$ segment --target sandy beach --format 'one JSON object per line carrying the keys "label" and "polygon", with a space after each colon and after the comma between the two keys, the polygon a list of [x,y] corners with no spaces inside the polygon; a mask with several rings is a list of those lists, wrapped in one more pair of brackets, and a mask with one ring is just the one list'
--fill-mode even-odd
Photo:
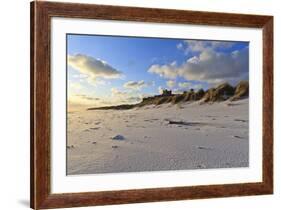
{"label": "sandy beach", "polygon": [[199,104],[199,102],[188,102],[174,105],[170,104],[154,105],[139,107],[127,110],[87,110],[68,112],[67,161],[67,175],[130,172],[176,170],[215,168],[219,168],[248,167],[248,153],[249,149],[248,124],[248,98],[236,101],[226,101],[220,102]]}

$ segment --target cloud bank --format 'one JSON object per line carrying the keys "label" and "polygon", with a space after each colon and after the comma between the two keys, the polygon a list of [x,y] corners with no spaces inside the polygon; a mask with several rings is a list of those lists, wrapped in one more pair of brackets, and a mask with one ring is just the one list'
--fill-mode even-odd
{"label": "cloud bank", "polygon": [[197,40],[184,40],[184,41],[179,43],[176,47],[178,48],[176,49],[182,50],[188,55],[193,55],[193,54],[202,52],[206,50],[213,50],[215,51],[228,49],[232,47],[236,44],[236,42],[226,41],[209,41],[201,40],[203,41]]}
{"label": "cloud bank", "polygon": [[[187,59],[184,63],[178,64],[175,62],[163,65],[156,64],[151,66],[148,70],[149,73],[156,74],[164,78],[169,79],[184,78],[185,80],[192,81],[190,80],[212,83],[218,83],[226,81],[233,82],[243,79],[247,79],[248,75],[249,63],[248,64],[249,56],[248,46],[239,51],[235,51],[227,53],[221,52],[217,52],[204,44],[199,44],[195,42],[192,47],[192,50],[200,51],[199,55],[197,55]],[[212,46],[220,47],[224,44],[217,44],[213,43]]]}
{"label": "cloud bank", "polygon": [[128,104],[140,102],[142,100],[142,96],[139,94],[133,91],[121,91],[116,88],[111,88],[111,96],[110,101],[114,104],[119,104],[130,103]]}
{"label": "cloud bank", "polygon": [[102,102],[100,98],[94,97],[84,94],[73,94],[75,95],[70,95],[68,98],[68,104],[73,106],[74,105],[81,105],[79,106],[87,105],[100,104]]}

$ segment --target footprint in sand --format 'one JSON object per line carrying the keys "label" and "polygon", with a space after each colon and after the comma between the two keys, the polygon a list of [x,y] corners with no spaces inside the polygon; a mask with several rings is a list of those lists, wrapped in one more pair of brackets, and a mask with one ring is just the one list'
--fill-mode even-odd
{"label": "footprint in sand", "polygon": [[120,141],[125,140],[125,137],[122,135],[117,135],[113,137],[110,139]]}
{"label": "footprint in sand", "polygon": [[210,118],[214,118],[216,116],[208,115],[205,117]]}
{"label": "footprint in sand", "polygon": [[88,128],[92,130],[97,130],[101,128],[99,127],[91,127],[93,128]]}
{"label": "footprint in sand", "polygon": [[212,150],[214,148],[209,147],[199,146],[197,146],[197,149],[204,150]]}
{"label": "footprint in sand", "polygon": [[119,147],[117,145],[113,145],[112,148],[115,149]]}
{"label": "footprint in sand", "polygon": [[74,149],[74,145],[70,145],[72,146],[67,146],[67,149]]}
{"label": "footprint in sand", "polygon": [[206,167],[206,165],[202,164],[198,164],[196,167],[196,168],[201,169],[207,168]]}
{"label": "footprint in sand", "polygon": [[231,137],[234,137],[232,138],[243,139],[243,137],[236,135],[235,135]]}
{"label": "footprint in sand", "polygon": [[156,118],[152,118],[154,119],[146,119],[143,121],[153,123],[154,122],[160,120]]}
{"label": "footprint in sand", "polygon": [[247,120],[239,119],[234,119],[234,121],[241,122],[247,122]]}
{"label": "footprint in sand", "polygon": [[224,164],[228,167],[231,167],[231,164],[227,162]]}

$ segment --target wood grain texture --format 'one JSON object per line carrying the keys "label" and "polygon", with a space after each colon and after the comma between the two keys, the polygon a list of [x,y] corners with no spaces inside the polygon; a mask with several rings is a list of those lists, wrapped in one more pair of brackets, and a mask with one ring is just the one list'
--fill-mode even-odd
{"label": "wood grain texture", "polygon": [[[31,134],[31,187],[30,199],[32,208],[38,209],[85,206],[145,202],[208,198],[249,195],[273,194],[273,16],[267,16],[191,11],[125,7],[105,6],[86,4],[59,3],[53,2],[37,2],[31,2],[31,100],[30,104],[31,108],[31,126],[30,130]],[[251,183],[219,185],[163,188],[98,192],[89,192],[58,194],[51,194],[50,184],[51,179],[50,174],[50,126],[51,112],[50,100],[51,96],[50,83],[50,21],[52,17],[58,17],[131,21],[183,24],[188,24],[261,28],[263,29],[263,181],[259,183]]]}
{"label": "wood grain texture", "polygon": [[30,64],[30,204],[33,209],[35,205],[34,206],[35,198],[34,200],[35,194],[34,186],[35,180],[35,166],[34,162],[35,158],[34,148],[35,144],[35,139],[33,134],[35,129],[34,118],[34,69],[35,71],[34,64],[35,60],[34,45],[34,41],[33,43],[34,38],[34,34],[35,30],[34,25],[34,7],[31,3],[30,16],[30,46],[30,59],[31,57]]}
{"label": "wood grain texture", "polygon": [[273,17],[271,20],[267,21],[263,28],[263,181],[272,192],[273,194],[273,116],[274,112],[273,111]]}

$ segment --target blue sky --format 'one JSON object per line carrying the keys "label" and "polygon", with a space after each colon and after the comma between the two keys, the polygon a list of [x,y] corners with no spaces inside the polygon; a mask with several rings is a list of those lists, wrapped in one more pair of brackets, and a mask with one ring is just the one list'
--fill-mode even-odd
{"label": "blue sky", "polygon": [[123,37],[113,36],[77,35],[69,34],[67,37],[67,51],[68,63],[67,67],[68,75],[68,95],[69,103],[98,106],[127,103],[135,103],[141,100],[144,96],[159,94],[163,88],[171,89],[177,93],[192,88],[197,89],[201,88],[206,89],[223,82],[228,82],[234,85],[240,80],[244,79],[248,79],[248,49],[249,43],[245,42],[234,42],[190,40],[159,38]]}

